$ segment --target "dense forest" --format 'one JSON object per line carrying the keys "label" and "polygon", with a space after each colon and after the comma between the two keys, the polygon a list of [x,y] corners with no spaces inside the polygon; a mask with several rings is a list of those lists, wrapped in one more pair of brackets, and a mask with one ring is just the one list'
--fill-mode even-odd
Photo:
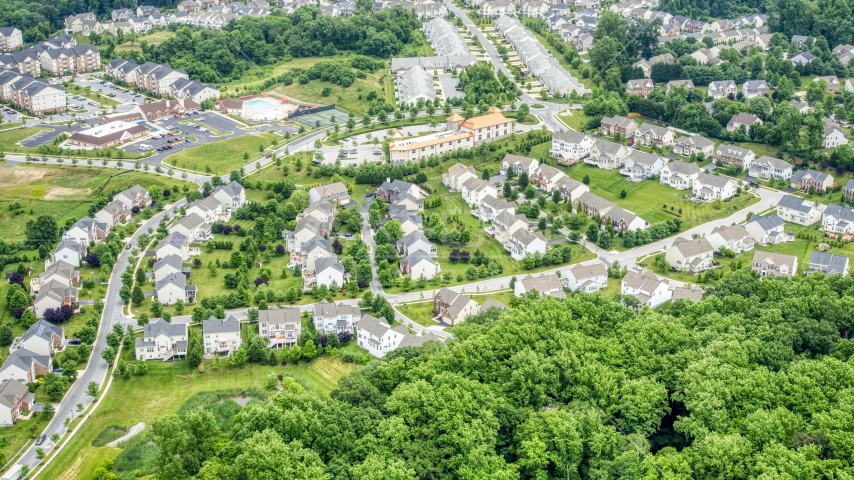
{"label": "dense forest", "polygon": [[759,279],[751,271],[732,272],[699,303],[677,300],[667,313],[631,309],[601,295],[574,294],[565,300],[524,298],[511,311],[489,310],[454,328],[455,339],[443,346],[432,342],[419,349],[403,348],[350,374],[328,400],[292,384],[265,403],[251,403],[235,416],[231,429],[220,431],[211,413],[201,410],[155,420],[150,433],[159,447],[159,479],[199,478],[208,479],[502,479],[631,478],[657,479],[724,478],[849,478],[854,472],[854,341],[854,278],[816,275],[785,279]]}
{"label": "dense forest", "polygon": [[[204,82],[218,83],[233,80],[254,65],[272,65],[294,57],[333,56],[339,51],[349,51],[381,58],[402,54],[406,46],[416,38],[423,43],[423,37],[414,33],[421,25],[413,13],[402,8],[385,9],[369,14],[333,17],[321,14],[317,6],[311,5],[298,8],[293,14],[286,15],[280,12],[266,17],[243,17],[238,21],[229,23],[223,30],[196,30],[186,27],[171,26],[177,31],[177,35],[155,46],[140,41],[141,51],[122,51],[121,55],[141,63],[146,61],[167,62],[174,68],[184,68],[192,78],[198,78]],[[104,35],[91,35],[90,40],[101,48],[102,59],[106,61],[117,56],[115,46],[127,39]]]}

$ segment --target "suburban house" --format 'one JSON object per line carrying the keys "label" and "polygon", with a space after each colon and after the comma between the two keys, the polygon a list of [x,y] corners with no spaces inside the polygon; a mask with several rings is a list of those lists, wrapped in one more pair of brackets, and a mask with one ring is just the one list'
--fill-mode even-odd
{"label": "suburban house", "polygon": [[265,310],[258,310],[259,317],[258,321],[259,335],[264,338],[268,339],[268,348],[275,349],[295,346],[301,334],[302,328],[300,313],[300,309],[296,307],[277,308],[273,307]]}
{"label": "suburban house", "polygon": [[124,205],[121,201],[115,200],[104,207],[95,214],[95,221],[106,224],[111,227],[116,226],[127,221],[131,215],[131,210]]}
{"label": "suburban house", "polygon": [[822,215],[826,208],[824,204],[817,204],[799,197],[788,195],[782,197],[777,206],[777,213],[783,220],[804,225],[811,225],[822,219]]}
{"label": "suburban house", "polygon": [[491,225],[485,228],[486,233],[493,237],[500,243],[505,244],[508,240],[510,236],[518,230],[522,229],[526,231],[530,229],[530,223],[526,217],[513,214],[508,211],[504,211],[495,217]]}
{"label": "suburban house", "polygon": [[625,93],[638,95],[645,98],[655,90],[655,83],[652,79],[634,79],[628,80]]}
{"label": "suburban house", "polygon": [[396,196],[402,193],[407,193],[418,199],[422,198],[421,190],[417,185],[397,179],[393,180],[388,179],[377,189],[377,195],[386,202],[390,202],[392,197]]}
{"label": "suburban house", "polygon": [[761,251],[755,251],[752,264],[752,270],[762,277],[771,276],[784,276],[791,277],[796,274],[798,261],[797,257],[790,255]]}
{"label": "suburban house", "polygon": [[506,175],[507,170],[512,168],[514,174],[518,176],[520,174],[524,172],[530,177],[535,174],[539,167],[539,161],[535,159],[511,154],[506,154],[502,161],[500,172],[502,175]]}
{"label": "suburban house", "polygon": [[223,213],[222,205],[219,200],[212,196],[197,200],[190,203],[185,207],[185,211],[186,215],[195,214],[203,218],[205,223],[212,224],[218,221],[228,221],[229,215]]}
{"label": "suburban house", "polygon": [[520,228],[511,234],[504,245],[505,250],[508,250],[514,260],[520,261],[528,255],[533,255],[537,253],[545,255],[548,243],[544,236],[541,232],[531,232],[525,229]]}
{"label": "suburban house", "polygon": [[701,171],[699,167],[696,163],[688,163],[677,160],[663,166],[660,173],[660,183],[679,190],[692,189],[694,184],[697,180]]}
{"label": "suburban house", "polygon": [[666,87],[665,94],[669,94],[673,90],[677,88],[685,88],[689,94],[694,92],[695,86],[692,80],[672,80],[667,83]]}
{"label": "suburban house", "polygon": [[443,184],[453,192],[460,191],[463,183],[472,178],[478,178],[478,174],[474,167],[464,165],[458,162],[456,164],[449,168],[448,172],[443,174]]}
{"label": "suburban house", "polygon": [[608,136],[614,136],[619,133],[624,138],[629,138],[634,136],[634,132],[638,129],[638,124],[634,120],[621,116],[616,116],[614,117],[604,117],[601,122],[601,126],[602,134]]}
{"label": "suburban house", "polygon": [[87,248],[74,240],[68,239],[60,241],[55,251],[51,255],[50,264],[60,261],[65,262],[75,267],[80,267],[81,261],[86,254]]}
{"label": "suburban house", "polygon": [[400,206],[405,208],[410,213],[416,214],[423,212],[424,202],[408,193],[404,192],[390,197],[390,206]]}
{"label": "suburban house", "polygon": [[854,199],[854,179],[852,179],[847,182],[843,190],[844,195],[849,201],[853,199]]}
{"label": "suburban house", "polygon": [[417,280],[423,277],[428,280],[441,273],[441,268],[438,262],[436,262],[430,254],[422,250],[416,250],[401,258],[399,262],[399,267],[401,274],[408,275],[413,279]]}
{"label": "suburban house", "polygon": [[574,204],[585,192],[589,192],[589,187],[581,182],[579,182],[567,176],[566,176],[557,182],[557,187],[560,192],[563,199]]}
{"label": "suburban house", "polygon": [[170,323],[157,319],[145,325],[143,337],[135,339],[135,355],[138,360],[155,360],[160,359],[164,361],[173,360],[179,357],[186,358],[188,337],[188,325],[184,323]]}
{"label": "suburban house", "polygon": [[647,306],[654,308],[671,299],[672,292],[670,290],[668,280],[665,278],[659,279],[655,274],[648,270],[640,273],[630,269],[627,274],[621,279],[621,294],[634,296],[639,302],[640,306]]}
{"label": "suburban house", "polygon": [[665,258],[672,269],[679,271],[685,270],[690,273],[700,273],[712,267],[714,248],[706,238],[701,238],[690,240],[680,237],[675,240],[671,246],[666,251]]}
{"label": "suburban house", "polygon": [[196,295],[197,285],[187,285],[187,277],[182,273],[171,273],[155,283],[157,300],[163,305],[171,305],[179,300],[184,301],[191,301]]}
{"label": "suburban house", "polygon": [[708,90],[708,95],[714,99],[726,98],[730,96],[735,97],[737,93],[737,84],[732,80],[725,80],[721,81],[713,81],[709,83]]}
{"label": "suburban house", "polygon": [[300,252],[302,249],[302,244],[309,241],[317,236],[324,237],[329,235],[333,219],[331,218],[327,221],[321,221],[312,216],[307,216],[302,219],[297,221],[294,231],[283,230],[283,238],[286,243],[286,249],[291,252]]}
{"label": "suburban house", "polygon": [[671,299],[673,303],[679,300],[689,300],[693,302],[699,302],[702,298],[705,292],[702,288],[695,286],[691,288],[683,287],[675,287],[673,291]]}
{"label": "suburban house", "polygon": [[800,189],[806,191],[813,187],[815,191],[823,191],[833,186],[834,182],[834,179],[832,175],[811,169],[799,170],[795,172],[791,179],[791,187]]}
{"label": "suburban house", "polygon": [[813,82],[820,81],[824,81],[827,86],[825,92],[828,93],[839,93],[841,83],[837,76],[819,76],[815,78],[814,77]]}
{"label": "suburban house", "polygon": [[155,283],[161,281],[165,278],[173,274],[183,272],[182,259],[179,255],[174,254],[172,255],[167,255],[153,265],[153,270]]}
{"label": "suburban house", "polygon": [[346,305],[342,303],[331,303],[323,299],[320,302],[315,304],[313,314],[312,320],[316,330],[324,335],[335,334],[346,332],[352,333],[353,327],[359,320],[361,316],[361,309],[357,306]]}
{"label": "suburban house", "polygon": [[70,264],[60,260],[49,265],[45,269],[38,277],[31,278],[30,283],[30,295],[37,295],[40,290],[42,285],[45,285],[50,282],[55,281],[68,286],[73,286],[80,283],[80,272]]}
{"label": "suburban house", "polygon": [[740,127],[745,126],[745,134],[749,134],[751,126],[758,124],[762,125],[763,123],[759,117],[753,114],[744,113],[742,112],[733,116],[727,124],[726,130],[731,133],[739,130]]}
{"label": "suburban house", "polygon": [[597,216],[604,216],[612,209],[617,207],[615,204],[603,198],[589,192],[586,192],[580,196],[575,206],[576,210],[579,212],[583,211],[588,217],[592,218]]}
{"label": "suburban house", "polygon": [[66,231],[62,235],[62,240],[71,240],[76,242],[85,247],[103,240],[110,231],[111,226],[105,223],[99,222],[87,216],[77,221]]}
{"label": "suburban house", "polygon": [[659,148],[666,147],[674,146],[675,136],[673,131],[667,128],[658,126],[653,124],[645,123],[636,129],[633,136],[636,143],[647,146],[651,145],[655,145]]}
{"label": "suburban house", "polygon": [[630,149],[623,144],[601,139],[596,140],[591,148],[590,155],[584,159],[585,163],[605,169],[616,169],[623,166],[630,153]]}
{"label": "suburban house", "polygon": [[727,200],[735,195],[737,191],[737,185],[734,180],[727,177],[709,174],[704,172],[700,172],[692,187],[693,195],[706,201],[712,201],[718,199]]}
{"label": "suburban house", "polygon": [[600,219],[600,228],[604,230],[608,227],[608,221],[610,221],[612,227],[618,232],[642,230],[646,229],[649,225],[646,221],[639,217],[634,213],[617,206],[609,209],[606,215],[602,215]]}
{"label": "suburban house", "polygon": [[7,52],[15,50],[23,46],[22,31],[14,27],[4,27],[0,29],[0,51]]}
{"label": "suburban house", "polygon": [[344,285],[344,280],[345,272],[344,268],[337,258],[327,257],[320,257],[315,260],[315,272],[305,277],[306,279],[306,288],[310,288],[315,284],[319,286],[324,284],[328,288],[333,288],[333,283],[335,287],[340,288]]}
{"label": "suburban house", "polygon": [[291,259],[293,263],[298,263],[303,271],[307,273],[316,272],[315,261],[320,258],[337,258],[333,250],[331,241],[322,237],[316,235],[306,242],[302,242],[299,252],[291,252]]}
{"label": "suburban house", "polygon": [[202,333],[204,350],[205,354],[212,354],[229,356],[241,346],[240,322],[234,316],[230,315],[225,319],[219,319],[213,316],[202,322]]}
{"label": "suburban house", "polygon": [[769,88],[767,82],[764,80],[747,80],[742,86],[742,93],[745,98],[749,99],[758,96],[768,95]]}
{"label": "suburban house", "polygon": [[360,347],[365,349],[376,358],[381,358],[390,352],[399,348],[420,346],[429,341],[442,341],[439,337],[431,333],[421,336],[409,333],[405,325],[400,325],[393,328],[382,318],[378,319],[366,313],[355,326],[357,343]]}
{"label": "suburban house", "polygon": [[178,255],[183,261],[187,261],[189,258],[189,251],[190,239],[186,236],[176,231],[169,234],[161,240],[158,243],[155,250],[155,256],[156,260],[160,260],[170,255]]}
{"label": "suburban house", "polygon": [[791,233],[787,234],[784,231],[784,222],[782,218],[776,215],[763,216],[752,214],[749,219],[744,228],[753,240],[760,245],[776,244],[788,241],[793,241],[794,237]]}
{"label": "suburban house", "polygon": [[35,352],[21,348],[10,353],[0,368],[0,382],[5,382],[14,381],[19,382],[34,383],[38,382],[37,377],[50,373],[53,369],[52,356]]}
{"label": "suburban house", "polygon": [[227,184],[215,187],[215,188],[211,195],[219,201],[223,208],[227,209],[233,212],[247,203],[245,191],[242,185],[235,181],[233,181]]}
{"label": "suburban house", "polygon": [[182,218],[169,227],[168,233],[179,233],[194,241],[202,241],[211,238],[211,225],[205,222],[204,218],[195,213],[191,213]]}
{"label": "suburban house", "polygon": [[558,182],[566,176],[564,172],[553,167],[543,164],[539,168],[533,177],[531,177],[531,182],[538,187],[547,193],[552,193],[558,186]]}
{"label": "suburban house", "polygon": [[633,150],[626,161],[624,167],[621,171],[622,174],[627,176],[630,181],[638,181],[660,175],[662,168],[667,164],[665,159],[656,154],[650,154],[637,150]]}
{"label": "suburban house", "polygon": [[827,232],[844,235],[847,234],[854,234],[854,210],[850,207],[846,205],[840,206],[841,205],[831,203],[825,209],[822,214],[822,229]]}
{"label": "suburban house", "polygon": [[686,135],[677,138],[674,143],[674,153],[680,154],[686,156],[690,156],[693,154],[703,154],[705,158],[713,157],[714,151],[714,142],[700,135]]}
{"label": "suburban house", "polygon": [[514,216],[516,212],[516,206],[515,202],[512,202],[489,195],[488,195],[481,201],[477,216],[484,221],[492,221],[496,216],[502,212],[507,211]]}
{"label": "suburban house", "polygon": [[739,254],[753,249],[756,241],[751,237],[743,225],[734,225],[732,226],[719,226],[714,228],[710,234],[705,237],[716,251],[721,251],[721,249],[726,249]]}
{"label": "suburban house", "polygon": [[846,136],[839,126],[833,125],[824,125],[824,134],[822,148],[834,148],[841,145],[847,145],[848,143]]}
{"label": "suburban house", "polygon": [[32,324],[22,336],[15,339],[9,349],[11,353],[21,348],[40,355],[51,356],[55,353],[57,349],[63,345],[65,338],[63,327],[55,325],[43,320],[39,320]]}
{"label": "suburban house", "polygon": [[791,178],[792,174],[792,165],[784,160],[764,155],[749,163],[748,170],[749,176],[765,179],[780,178],[787,180]]}
{"label": "suburban house", "polygon": [[381,222],[384,224],[391,220],[397,220],[400,224],[402,232],[404,236],[423,228],[423,221],[421,215],[414,215],[410,213],[404,208],[392,206],[389,210],[389,216]]}
{"label": "suburban house", "polygon": [[398,240],[396,245],[400,254],[404,255],[408,255],[417,251],[421,251],[426,253],[431,257],[437,257],[437,246],[429,241],[422,231],[418,230],[404,236],[401,240]]}
{"label": "suburban house", "polygon": [[835,255],[824,252],[813,252],[809,261],[809,267],[806,273],[812,273],[819,272],[827,274],[839,274],[844,277],[848,275],[849,271],[849,259],[845,256]]}
{"label": "suburban house", "polygon": [[566,297],[561,280],[554,272],[550,274],[544,274],[536,276],[531,275],[527,275],[517,280],[514,286],[514,295],[518,297],[532,291],[537,291],[540,295],[544,296],[548,295],[560,299],[562,299]]}
{"label": "suburban house", "polygon": [[552,137],[552,146],[549,153],[552,157],[556,158],[562,164],[572,164],[583,159],[590,154],[590,150],[594,142],[594,138],[586,134],[573,131],[568,131],[564,132],[555,132]]}
{"label": "suburban house", "polygon": [[733,165],[741,167],[745,167],[755,160],[755,153],[750,150],[749,149],[726,144],[720,144],[713,154],[713,159],[718,163],[725,166]]}
{"label": "suburban house", "polygon": [[447,288],[442,288],[434,295],[433,306],[433,316],[440,322],[453,326],[458,324],[464,321],[466,317],[478,313],[478,304],[468,296],[456,292]]}
{"label": "suburban house", "polygon": [[29,391],[28,387],[24,383],[17,381],[7,381],[0,384],[0,426],[11,426],[15,424],[22,412],[31,410],[34,403],[34,394]]}
{"label": "suburban house", "polygon": [[348,190],[345,184],[341,182],[336,182],[334,183],[316,187],[309,190],[309,200],[311,204],[322,200],[333,201],[339,204],[344,204],[349,203],[350,199]]}
{"label": "suburban house", "polygon": [[471,207],[477,207],[486,196],[490,196],[497,197],[498,193],[497,189],[488,181],[477,178],[471,178],[464,182],[461,190],[463,200]]}
{"label": "suburban house", "polygon": [[814,54],[808,51],[804,51],[806,52],[801,52],[794,55],[789,58],[794,66],[801,65],[805,65],[810,63],[816,58]]}
{"label": "suburban house", "polygon": [[579,291],[587,293],[594,293],[607,287],[608,276],[606,267],[601,260],[595,260],[588,265],[578,264],[567,270],[562,273],[562,284],[565,289],[572,292]]}

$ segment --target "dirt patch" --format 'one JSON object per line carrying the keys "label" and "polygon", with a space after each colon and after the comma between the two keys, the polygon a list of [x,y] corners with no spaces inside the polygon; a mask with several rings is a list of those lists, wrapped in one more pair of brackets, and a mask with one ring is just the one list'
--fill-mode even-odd
{"label": "dirt patch", "polygon": [[83,190],[64,187],[52,187],[44,195],[43,199],[48,200],[57,200],[65,198],[74,196],[80,198],[81,195],[87,196],[91,193],[91,189],[87,189]]}
{"label": "dirt patch", "polygon": [[13,166],[15,167],[4,168],[0,168],[0,188],[7,187],[12,187],[33,182],[56,173],[50,169],[23,165]]}
{"label": "dirt patch", "polygon": [[83,456],[78,456],[76,460],[66,472],[60,478],[60,480],[69,480],[76,479],[78,476],[80,468],[84,458]]}

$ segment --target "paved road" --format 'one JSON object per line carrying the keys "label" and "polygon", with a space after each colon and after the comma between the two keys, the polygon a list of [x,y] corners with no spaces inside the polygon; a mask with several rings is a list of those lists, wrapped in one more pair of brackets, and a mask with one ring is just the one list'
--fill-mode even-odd
{"label": "paved road", "polygon": [[[86,394],[88,383],[94,381],[102,385],[108,373],[108,365],[101,355],[106,345],[106,335],[112,331],[113,324],[121,321],[122,303],[118,293],[121,286],[121,275],[131,261],[130,250],[122,250],[111,275],[100,327],[87,368],[80,373],[77,381],[72,385],[61,402],[56,408],[56,414],[43,432],[48,438],[54,433],[64,434],[66,430],[63,424],[66,417],[76,417],[76,404],[81,403],[86,407],[93,401],[92,397]],[[161,212],[150,219],[132,236],[130,243],[136,247],[139,234],[145,232],[150,227],[155,229],[165,212]],[[29,465],[32,471],[39,463],[35,454],[36,446],[32,445],[23,454],[17,463]],[[49,442],[45,442],[42,447],[47,451]],[[169,215],[174,215],[174,207],[168,211]],[[180,201],[176,206],[184,202]]]}

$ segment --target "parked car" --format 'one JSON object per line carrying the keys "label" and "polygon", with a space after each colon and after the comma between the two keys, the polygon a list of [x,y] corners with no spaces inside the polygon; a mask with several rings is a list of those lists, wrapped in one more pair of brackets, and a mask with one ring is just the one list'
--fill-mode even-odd
{"label": "parked car", "polygon": [[168,150],[169,149],[173,149],[173,147],[170,143],[169,145],[167,145]]}
{"label": "parked car", "polygon": [[77,339],[70,339],[72,340],[68,340],[68,345],[71,346],[79,345],[81,344],[81,340]]}

